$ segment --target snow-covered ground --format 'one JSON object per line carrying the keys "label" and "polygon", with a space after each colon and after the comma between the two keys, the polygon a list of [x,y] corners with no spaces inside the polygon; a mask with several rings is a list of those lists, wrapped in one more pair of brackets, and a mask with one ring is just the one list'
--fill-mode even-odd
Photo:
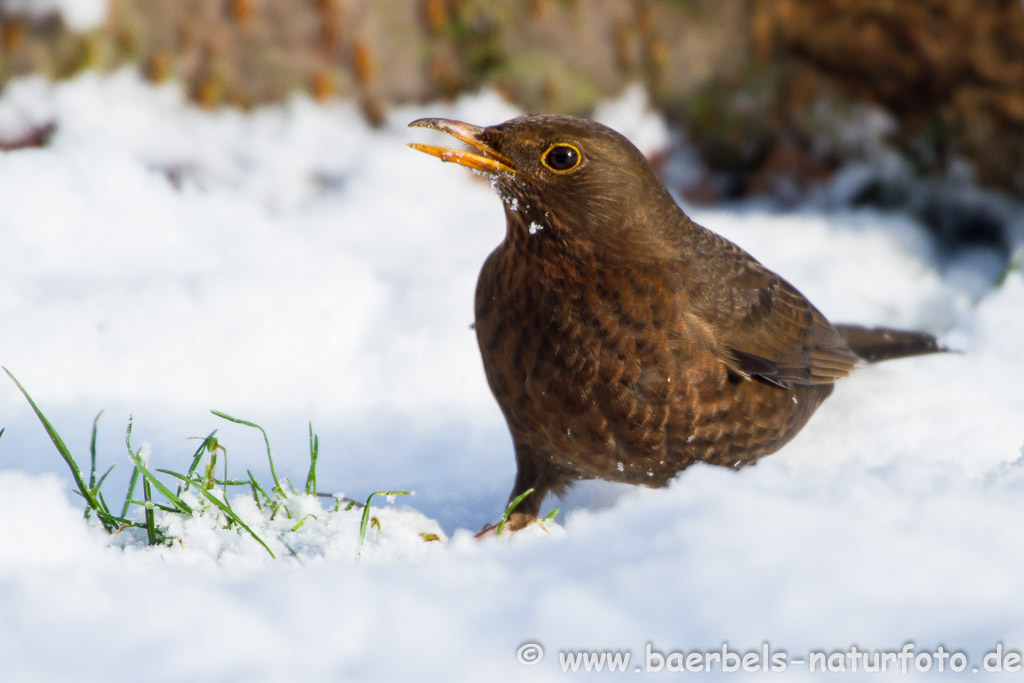
{"label": "snow-covered ground", "polygon": [[[511,443],[484,380],[471,330],[473,289],[479,265],[504,234],[501,207],[485,182],[403,146],[430,136],[404,126],[420,116],[442,115],[488,125],[518,113],[491,93],[453,104],[393,111],[382,130],[370,130],[349,104],[318,106],[304,99],[251,113],[196,111],[174,87],[152,88],[123,73],[53,85],[32,79],[15,82],[0,97],[0,138],[11,139],[52,120],[58,127],[48,147],[0,154],[0,362],[18,377],[84,464],[94,415],[100,411],[98,461],[117,466],[104,488],[110,498],[122,496],[130,469],[123,432],[132,414],[134,444],[148,443],[150,466],[184,470],[200,437],[216,428],[233,472],[268,472],[260,434],[210,415],[212,408],[259,423],[269,432],[279,474],[301,485],[308,466],[308,421],[320,436],[319,488],[361,499],[380,489],[413,489],[415,497],[373,502],[379,521],[356,562],[358,513],[319,514],[291,537],[292,551],[274,560],[250,537],[221,529],[213,513],[186,523],[162,516],[182,542],[155,549],[86,525],[66,467],[17,388],[0,375],[0,670],[3,680],[477,680],[562,679],[559,651],[630,651],[629,677],[676,651],[784,652],[790,678],[808,677],[808,651],[899,650],[912,641],[911,671],[932,651],[963,652],[968,673],[1001,642],[1005,665],[1024,647],[1024,553],[1017,525],[1024,515],[1024,279],[1016,272],[996,289],[997,261],[983,250],[940,255],[920,226],[900,215],[861,211],[778,214],[752,207],[691,212],[697,220],[736,241],[795,284],[833,320],[929,329],[963,352],[882,364],[845,379],[804,431],[783,451],[740,473],[694,466],[665,491],[586,483],[565,500],[557,525],[479,542],[470,533],[499,515],[513,476]],[[666,146],[669,134],[634,92],[597,113],[649,151]],[[293,500],[300,513],[315,511],[310,499]],[[667,656],[665,671],[686,659]]]}

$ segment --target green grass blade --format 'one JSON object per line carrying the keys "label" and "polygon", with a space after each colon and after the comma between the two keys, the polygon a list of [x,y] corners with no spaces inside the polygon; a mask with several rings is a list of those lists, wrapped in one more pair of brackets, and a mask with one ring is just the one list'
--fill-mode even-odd
{"label": "green grass blade", "polygon": [[157,534],[155,524],[155,516],[153,508],[151,488],[150,483],[148,479],[144,479],[143,483],[144,501],[144,510],[145,522],[147,533],[148,544],[152,546],[157,544]]}
{"label": "green grass blade", "polygon": [[561,508],[555,508],[544,517],[541,521],[544,522],[551,520],[557,515]]}
{"label": "green grass blade", "polygon": [[[200,462],[204,453],[214,439],[217,430],[215,429],[204,439],[194,454],[191,464],[187,472],[188,480],[192,477]],[[190,484],[186,483],[183,488],[180,484],[177,493],[180,496],[183,490],[187,490]]]}
{"label": "green grass blade", "polygon": [[[152,494],[152,487],[149,479],[144,474],[143,483],[143,497],[144,521],[147,534],[147,540],[150,547],[158,544],[158,536],[155,521],[155,515],[153,507]],[[136,467],[140,468],[141,459],[140,452],[133,451],[130,440],[133,426],[133,419],[130,415],[126,431],[126,445],[129,455],[136,463]]]}
{"label": "green grass blade", "polygon": [[[121,517],[128,517],[128,505],[132,502],[131,498],[135,491],[135,484],[138,480],[138,468],[137,466],[131,476],[131,481],[128,482],[128,493],[125,497],[125,504],[121,511]],[[128,429],[125,435],[125,443],[128,447],[128,456],[134,462],[135,455],[131,449],[131,428],[132,418],[129,414],[128,419]]]}
{"label": "green grass blade", "polygon": [[294,519],[294,517],[284,500],[278,500],[272,507],[272,513],[270,519],[271,521],[274,520],[279,511],[283,509],[285,512],[288,519],[290,520]]}
{"label": "green grass blade", "polygon": [[109,515],[112,520],[115,520],[114,516],[101,493],[102,486],[106,479],[116,466],[112,464],[103,474],[92,488],[93,493],[107,515]]}
{"label": "green grass blade", "polygon": [[360,556],[362,547],[365,540],[366,531],[370,517],[370,502],[375,496],[382,495],[388,497],[400,495],[413,495],[412,491],[376,491],[369,495],[363,508],[360,526],[359,540],[357,548],[357,560]]}
{"label": "green grass blade", "polygon": [[5,372],[15,384],[27,400],[53,443],[71,471],[77,487],[89,507],[94,510],[108,532],[113,532],[117,526],[103,508],[93,493],[87,485],[77,464],[66,445],[56,430],[21,384],[7,368],[3,367]]}
{"label": "green grass blade", "polygon": [[[253,474],[250,470],[246,470],[249,477],[249,481],[254,490],[259,492],[264,497],[266,505],[271,506],[275,503],[273,500],[256,480]],[[257,498],[257,503],[259,506],[259,501]]]}
{"label": "green grass blade", "polygon": [[[196,485],[196,490],[222,511],[226,516],[245,530],[258,542],[265,548],[272,558],[276,559],[275,555],[267,545],[231,508],[228,504],[222,501],[200,485],[198,481],[193,480],[191,484]],[[179,474],[169,472],[167,473],[184,480],[183,476]]]}
{"label": "green grass blade", "polygon": [[[123,526],[127,524],[133,524],[133,522],[122,517],[118,517],[110,513],[110,519],[119,527]],[[105,510],[109,511],[109,507],[103,497],[102,493],[98,493],[98,497]]]}
{"label": "green grass blade", "polygon": [[[90,463],[89,486],[95,496],[99,488],[96,483],[96,471],[97,461],[96,444],[98,429],[98,422],[103,412],[102,409],[94,418],[90,443]],[[109,509],[106,509],[105,502],[97,495],[97,500],[104,505],[105,510],[109,513]],[[84,517],[89,518],[91,510],[87,508]],[[108,469],[107,474],[111,471]]]}
{"label": "green grass blade", "polygon": [[305,487],[305,493],[308,494],[316,495],[317,491],[316,480],[316,468],[318,456],[318,436],[313,433],[312,423],[310,421],[309,426],[310,448],[310,457],[311,463]]}
{"label": "green grass blade", "polygon": [[93,491],[98,494],[103,484],[110,473],[115,469],[115,465],[111,465],[104,473],[99,479],[94,487],[93,486]]}
{"label": "green grass blade", "polygon": [[87,501],[91,501],[92,497],[88,492],[88,488],[83,479],[79,467],[64,442],[55,429],[36,404],[27,391],[6,367],[3,367],[5,372],[20,390],[27,400],[57,449],[71,470],[77,486]]}
{"label": "green grass blade", "polygon": [[[169,513],[180,514],[180,510],[171,506],[165,505],[155,502],[148,502],[144,500],[131,500],[132,504],[143,507],[148,507],[155,510],[158,509]],[[138,526],[145,528],[145,523],[141,523]]]}
{"label": "green grass blade", "polygon": [[90,443],[90,450],[91,462],[89,483],[90,489],[95,490],[96,482],[95,478],[97,458],[96,447],[98,428],[98,422],[103,413],[102,409],[94,418]]}
{"label": "green grass blade", "polygon": [[205,468],[203,476],[199,478],[201,479],[203,488],[212,489],[215,485],[215,470],[217,458],[217,452],[213,450],[210,454],[210,459]]}
{"label": "green grass blade", "polygon": [[291,531],[294,532],[301,528],[305,522],[308,518],[319,519],[315,514],[309,513],[302,517],[298,523],[292,527]]}
{"label": "green grass blade", "polygon": [[136,468],[133,469],[125,499],[120,516],[125,519],[127,516],[130,504],[139,475],[139,470]]}
{"label": "green grass blade", "polygon": [[[155,521],[155,514],[153,509],[152,490],[149,479],[144,476],[143,482],[144,518],[148,544],[152,546],[158,544],[158,539]],[[132,459],[141,462],[140,452],[134,452],[131,445],[130,441],[133,423],[133,419],[130,415],[126,432],[126,444],[129,455]]]}
{"label": "green grass blade", "polygon": [[284,497],[285,493],[276,474],[269,439],[264,429],[260,426],[252,422],[238,418],[233,417],[219,411],[211,410],[211,413],[218,417],[229,421],[258,429],[264,437],[268,458],[269,466],[274,483],[273,493]]}
{"label": "green grass blade", "polygon": [[530,488],[518,496],[509,503],[501,518],[496,531],[496,535],[500,536],[509,517],[515,509],[526,497],[534,492],[534,488]]}
{"label": "green grass blade", "polygon": [[[228,457],[226,448],[222,448],[223,458],[223,489],[224,499],[227,500],[228,496]],[[216,480],[214,476],[214,484],[216,484]]]}
{"label": "green grass blade", "polygon": [[245,480],[229,480],[213,479],[213,484],[223,486],[225,483],[229,486],[249,486],[251,481]]}
{"label": "green grass blade", "polygon": [[252,478],[251,471],[249,483],[252,496],[255,503],[258,509],[262,509],[262,505],[260,501],[259,496],[257,489],[258,486]]}
{"label": "green grass blade", "polygon": [[288,551],[290,556],[292,556],[298,563],[300,565],[304,566],[305,564],[302,559],[298,554],[284,539],[279,537],[278,539],[282,544]]}
{"label": "green grass blade", "polygon": [[[140,457],[136,454],[129,452],[129,456],[136,468],[139,474],[154,487],[174,505],[179,512],[191,515],[193,512],[192,508],[166,487],[142,462]],[[181,476],[170,473],[173,476]]]}

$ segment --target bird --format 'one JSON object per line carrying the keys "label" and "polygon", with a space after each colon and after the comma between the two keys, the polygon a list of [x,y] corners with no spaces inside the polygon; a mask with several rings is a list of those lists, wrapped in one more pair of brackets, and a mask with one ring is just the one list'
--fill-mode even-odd
{"label": "bird", "polygon": [[839,380],[866,363],[945,350],[930,333],[832,323],[793,286],[728,239],[694,222],[677,204],[644,155],[625,136],[595,121],[562,115],[533,114],[485,127],[443,118],[419,118],[408,126],[439,131],[467,145],[466,150],[411,142],[411,148],[486,175],[502,200],[506,222],[504,238],[483,263],[475,293],[475,331],[488,384],[505,418],[514,447],[516,474],[509,501],[520,501],[506,520],[506,528],[520,529],[536,520],[547,493],[561,495],[574,483],[588,478],[661,488],[694,462],[739,469],[779,450],[802,429]]}

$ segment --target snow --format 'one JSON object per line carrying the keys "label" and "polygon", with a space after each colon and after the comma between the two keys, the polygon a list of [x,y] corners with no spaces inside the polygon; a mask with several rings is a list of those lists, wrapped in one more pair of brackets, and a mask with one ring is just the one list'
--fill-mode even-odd
{"label": "snow", "polygon": [[[209,414],[215,408],[266,427],[279,474],[299,488],[308,467],[308,421],[320,437],[318,485],[362,502],[374,491],[415,490],[416,496],[374,496],[371,513],[379,520],[358,549],[360,512],[296,494],[274,520],[238,490],[228,496],[239,513],[272,548],[278,560],[190,492],[186,501],[203,511],[192,518],[156,513],[181,543],[150,549],[133,530],[112,537],[85,523],[65,466],[15,385],[0,381],[0,652],[5,680],[382,680],[561,679],[560,650],[628,650],[641,668],[647,646],[660,652],[783,649],[792,660],[814,649],[963,650],[974,668],[995,645],[1021,651],[1024,556],[1014,522],[1024,517],[1023,275],[1012,272],[998,288],[996,259],[981,250],[943,255],[920,226],[904,215],[858,210],[775,213],[755,205],[690,211],[695,219],[736,241],[796,285],[834,320],[929,329],[962,353],[881,363],[844,380],[802,433],[781,452],[740,473],[696,465],[662,491],[589,482],[569,494],[555,523],[478,541],[472,532],[500,516],[514,473],[510,441],[482,374],[471,323],[475,274],[504,232],[501,204],[480,178],[404,148],[431,135],[404,125],[421,116],[444,116],[487,125],[517,114],[493,93],[392,112],[382,130],[370,130],[349,103],[317,105],[303,98],[248,114],[197,111],[171,86],[152,88],[127,72],[52,85],[32,79],[15,82],[0,96],[0,138],[53,120],[58,126],[48,147],[0,154],[0,320],[0,360],[25,386],[84,464],[93,419],[99,411],[99,467],[117,466],[103,490],[122,496],[129,472],[122,431],[133,414],[133,444],[148,444],[150,467],[185,470],[200,437],[217,428],[232,473],[268,476],[262,435]],[[601,110],[654,153],[671,138],[633,91]],[[535,643],[546,653],[534,664],[517,663],[516,652]],[[811,678],[806,666],[793,664],[790,676]]]}
{"label": "snow", "polygon": [[74,31],[85,32],[99,27],[105,19],[108,11],[107,0],[0,0],[0,10],[10,15],[23,16],[34,21],[42,20],[54,15],[60,16],[66,26]]}
{"label": "snow", "polygon": [[592,114],[592,118],[616,130],[627,137],[642,151],[649,156],[667,151],[672,141],[670,130],[660,115],[650,109],[646,90],[640,84],[632,84],[616,99],[600,103]]}

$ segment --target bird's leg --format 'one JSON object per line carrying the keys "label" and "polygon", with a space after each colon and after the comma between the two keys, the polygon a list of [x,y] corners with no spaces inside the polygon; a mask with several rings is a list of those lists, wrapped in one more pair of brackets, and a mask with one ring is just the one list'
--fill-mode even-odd
{"label": "bird's leg", "polygon": [[515,446],[517,473],[513,488],[508,499],[510,503],[525,494],[508,517],[504,527],[514,531],[518,530],[537,520],[542,502],[554,483],[551,468],[548,462],[536,454],[533,448],[517,442]]}
{"label": "bird's leg", "polygon": [[[505,522],[504,529],[511,531],[517,531],[537,520],[541,505],[548,492],[560,483],[563,478],[556,474],[546,461],[536,456],[532,448],[517,443],[515,447],[517,466],[517,473],[513,489],[508,499],[510,503],[520,496],[529,491],[518,503]],[[498,524],[492,524],[484,527],[476,536],[480,537],[487,535],[497,529]]]}

